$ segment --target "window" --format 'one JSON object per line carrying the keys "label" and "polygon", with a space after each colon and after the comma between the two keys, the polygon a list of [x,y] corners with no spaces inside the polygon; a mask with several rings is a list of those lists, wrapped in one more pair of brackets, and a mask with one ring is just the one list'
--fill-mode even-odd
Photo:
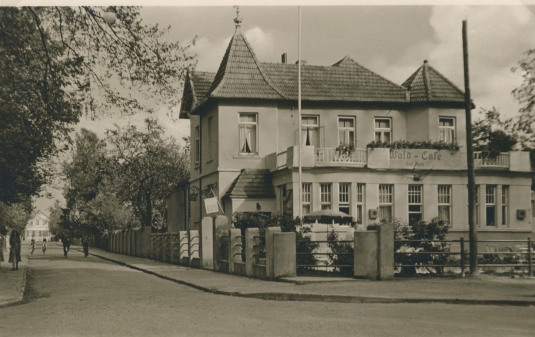
{"label": "window", "polygon": [[438,220],[441,220],[450,225],[451,217],[451,185],[438,185]]}
{"label": "window", "polygon": [[389,118],[375,118],[375,141],[382,142],[390,143],[391,141],[391,119]]}
{"label": "window", "polygon": [[408,217],[409,223],[417,222],[422,221],[422,185],[409,185],[408,192]]}
{"label": "window", "polygon": [[320,188],[321,192],[320,199],[321,208],[322,210],[331,209],[332,198],[331,195],[331,184],[320,184]]}
{"label": "window", "polygon": [[357,184],[357,223],[359,224],[363,224],[363,219],[364,201],[365,185],[363,184]]}
{"label": "window", "polygon": [[496,216],[496,186],[491,185],[487,185],[486,188],[486,226],[495,226],[496,224],[495,220]]}
{"label": "window", "polygon": [[501,193],[501,217],[502,219],[501,224],[503,225],[507,225],[508,211],[508,186],[502,186]]}
{"label": "window", "polygon": [[208,160],[212,159],[212,153],[214,153],[213,149],[212,148],[213,144],[213,140],[214,136],[213,137],[212,120],[212,116],[209,116],[208,118],[207,129],[208,130],[207,134],[208,142],[208,146],[204,148],[206,153],[205,158]]}
{"label": "window", "polygon": [[257,114],[253,113],[239,113],[239,154],[257,154]]}
{"label": "window", "polygon": [[354,144],[355,142],[355,119],[352,117],[346,117],[344,118],[340,118],[339,117],[338,122],[339,144]]}
{"label": "window", "polygon": [[319,147],[319,116],[302,115],[302,145],[309,146],[313,146],[317,148]]}
{"label": "window", "polygon": [[311,212],[311,187],[312,183],[303,183],[302,186],[302,214],[305,215]]}
{"label": "window", "polygon": [[455,119],[453,118],[446,118],[441,117],[440,119],[439,117],[439,140],[448,143],[454,143],[455,141]]}
{"label": "window", "polygon": [[350,184],[345,183],[341,183],[340,185],[339,183],[339,211],[345,213],[349,215],[350,213],[350,209],[349,205],[350,199]]}
{"label": "window", "polygon": [[379,220],[391,221],[393,215],[393,185],[379,185]]}
{"label": "window", "polygon": [[198,166],[200,162],[201,153],[200,142],[200,126],[196,126],[195,129],[195,164]]}

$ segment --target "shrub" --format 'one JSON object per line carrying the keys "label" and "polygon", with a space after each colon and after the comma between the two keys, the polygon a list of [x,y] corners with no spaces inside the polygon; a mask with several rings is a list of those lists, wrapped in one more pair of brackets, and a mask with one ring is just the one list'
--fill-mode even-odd
{"label": "shrub", "polygon": [[[268,213],[239,212],[233,215],[233,226],[241,230],[242,236],[245,236],[245,228],[259,228],[259,236],[264,236],[266,227],[280,227],[282,232],[296,232],[296,242],[297,262],[298,265],[315,265],[316,261],[314,255],[310,255],[319,247],[319,244],[311,241],[309,236],[307,235],[311,230],[309,227],[303,226],[301,219],[299,217],[293,218],[291,216],[278,214],[272,215]],[[261,253],[265,253],[264,249]],[[306,254],[298,254],[300,253],[308,253]]]}
{"label": "shrub", "polygon": [[373,141],[367,144],[367,148],[390,148],[391,150],[410,149],[424,149],[447,150],[454,154],[460,150],[460,146],[456,143],[452,143],[441,141],[423,140],[425,141],[414,141],[410,142],[405,140],[399,140],[397,141],[389,142]]}
{"label": "shrub", "polygon": [[[395,254],[395,263],[405,265],[414,265],[409,267],[400,267],[398,270],[400,274],[416,274],[419,265],[442,265],[453,264],[453,258],[448,255],[439,253],[449,252],[449,245],[445,242],[441,242],[436,240],[445,240],[449,226],[443,221],[435,218],[428,222],[424,221],[413,222],[409,224],[402,222],[398,219],[393,219],[394,233],[394,240],[421,240],[416,242],[394,242],[394,248],[395,252],[432,252],[438,254]],[[424,267],[430,273],[442,275],[444,272],[444,267]],[[378,223],[373,223],[367,226],[367,230],[372,230],[377,228]]]}
{"label": "shrub", "polygon": [[330,265],[348,265],[351,267],[335,267],[335,270],[339,270],[341,274],[346,275],[353,275],[354,251],[353,244],[345,242],[340,242],[338,233],[333,230],[327,235],[328,246],[331,252],[328,256],[330,261]]}

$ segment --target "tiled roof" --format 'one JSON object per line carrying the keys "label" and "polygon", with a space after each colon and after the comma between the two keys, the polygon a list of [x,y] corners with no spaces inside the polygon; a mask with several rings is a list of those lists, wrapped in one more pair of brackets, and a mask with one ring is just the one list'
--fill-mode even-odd
{"label": "tiled roof", "polygon": [[209,97],[251,98],[279,99],[284,97],[270,82],[266,76],[252,49],[238,28],[228,47],[208,93]]}
{"label": "tiled roof", "polygon": [[446,78],[427,63],[425,60],[424,64],[401,85],[410,90],[410,102],[464,102],[464,93]]}
{"label": "tiled roof", "polygon": [[196,71],[192,71],[187,73],[185,83],[183,98],[181,104],[181,106],[179,118],[184,119],[189,119],[188,113],[196,107],[201,100],[205,97],[213,82],[216,73],[208,72]]}
{"label": "tiled roof", "polygon": [[[406,89],[393,83],[358,64],[349,57],[346,57],[332,66],[324,66],[302,65],[301,74],[302,100],[319,101],[353,101],[376,102],[406,102]],[[290,99],[298,99],[298,66],[294,64],[263,63],[263,68],[276,87],[280,88],[284,95]]]}
{"label": "tiled roof", "polygon": [[[463,92],[426,62],[408,79],[400,86],[367,69],[347,56],[331,66],[302,65],[302,100],[309,101],[387,102],[436,102],[457,103],[465,101]],[[193,98],[191,104],[182,104],[190,113],[210,98],[242,98],[298,100],[298,64],[260,63],[238,27],[229,44],[217,73],[201,72],[194,71],[191,76],[190,94]],[[184,96],[189,93],[186,85]],[[408,99],[407,89],[410,91],[410,101]]]}
{"label": "tiled roof", "polygon": [[240,174],[233,182],[226,193],[224,197],[237,198],[275,198],[275,193],[269,174],[269,170],[262,170],[244,169]]}
{"label": "tiled roof", "polygon": [[193,71],[192,74],[192,82],[194,86],[194,92],[197,99],[199,102],[207,94],[214,80],[215,74],[216,73],[210,72]]}

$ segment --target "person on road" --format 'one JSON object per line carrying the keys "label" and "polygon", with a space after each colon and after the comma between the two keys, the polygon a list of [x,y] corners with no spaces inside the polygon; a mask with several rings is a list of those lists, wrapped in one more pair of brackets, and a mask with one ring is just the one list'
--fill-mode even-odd
{"label": "person on road", "polygon": [[20,233],[16,230],[12,230],[10,237],[9,244],[10,242],[10,251],[9,262],[12,263],[12,271],[18,270],[18,264],[21,260],[21,242]]}
{"label": "person on road", "polygon": [[84,255],[86,258],[88,255],[89,237],[87,235],[83,235],[82,239],[82,243]]}
{"label": "person on road", "polygon": [[44,255],[47,249],[47,239],[45,238],[43,238],[42,247],[42,251]]}
{"label": "person on road", "polygon": [[0,232],[0,266],[2,261],[3,263],[4,261],[4,256],[3,252],[6,250],[5,237],[4,235],[7,233],[3,232]]}
{"label": "person on road", "polygon": [[70,242],[69,240],[66,236],[62,238],[63,248],[64,253],[64,257],[67,257],[67,254],[70,248]]}
{"label": "person on road", "polygon": [[30,255],[33,255],[33,253],[35,249],[35,241],[32,237],[30,244]]}

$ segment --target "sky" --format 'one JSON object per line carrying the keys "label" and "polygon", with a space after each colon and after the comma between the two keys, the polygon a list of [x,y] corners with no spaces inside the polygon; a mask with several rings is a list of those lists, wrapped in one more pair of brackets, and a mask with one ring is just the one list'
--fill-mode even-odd
{"label": "sky", "polygon": [[[425,61],[463,90],[462,21],[467,19],[468,33],[470,83],[472,98],[477,107],[474,116],[478,115],[479,108],[498,108],[504,118],[517,115],[519,105],[510,93],[523,82],[521,73],[511,71],[523,57],[524,51],[535,47],[535,1],[448,1],[448,6],[436,1],[398,1],[396,6],[387,0],[375,1],[380,6],[362,5],[347,5],[347,1],[321,1],[269,1],[270,4],[287,4],[283,6],[268,6],[261,2],[242,1],[240,6],[241,28],[260,62],[280,62],[282,53],[287,53],[289,62],[296,62],[298,55],[298,9],[297,4],[301,4],[301,58],[313,65],[332,65],[347,55],[367,68],[397,84],[401,84]],[[196,44],[191,50],[197,54],[197,70],[216,72],[235,28],[233,20],[236,14],[232,1],[218,1],[215,7],[208,0],[188,1],[181,1],[173,4],[160,0],[150,1],[114,1],[113,4],[138,4],[163,7],[145,7],[140,11],[144,21],[164,26],[171,25],[170,40],[189,41],[196,37]],[[167,129],[168,133],[179,140],[189,134],[189,120],[174,122],[166,116],[167,110],[156,107],[156,116]],[[124,125],[129,118],[116,115],[95,121],[83,120],[76,128],[85,127],[101,135],[115,123]],[[54,201],[42,197],[35,205],[44,212]],[[26,5],[32,2],[8,0],[8,4]],[[74,2],[46,1],[47,4],[71,4]],[[134,116],[134,123],[140,123],[146,116]],[[111,3],[104,1],[89,1],[101,5]],[[460,3],[473,5],[461,7]]]}

